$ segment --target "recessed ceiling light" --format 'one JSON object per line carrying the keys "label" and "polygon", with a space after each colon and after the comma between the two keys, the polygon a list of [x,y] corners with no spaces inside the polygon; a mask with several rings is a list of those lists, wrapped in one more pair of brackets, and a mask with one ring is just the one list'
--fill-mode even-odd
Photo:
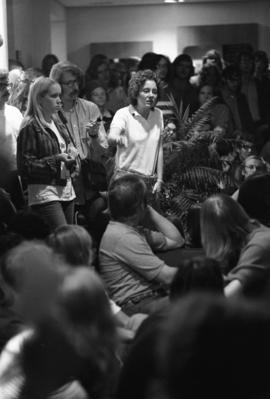
{"label": "recessed ceiling light", "polygon": [[186,0],[164,0],[165,3],[182,3]]}

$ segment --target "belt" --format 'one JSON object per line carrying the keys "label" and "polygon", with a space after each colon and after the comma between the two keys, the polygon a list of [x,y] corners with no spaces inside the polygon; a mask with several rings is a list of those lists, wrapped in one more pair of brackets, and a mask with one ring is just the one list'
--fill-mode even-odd
{"label": "belt", "polygon": [[150,291],[151,292],[140,293],[134,296],[129,298],[120,305],[120,306],[124,306],[131,303],[136,304],[137,304],[143,300],[148,298],[152,298],[163,297],[167,296],[168,294],[165,289],[161,288],[158,288],[158,289]]}
{"label": "belt", "polygon": [[156,174],[152,175],[146,175],[140,172],[130,169],[127,170],[125,169],[116,168],[115,171],[115,173],[121,173],[134,174],[139,176],[145,179],[153,180],[157,179],[157,175]]}

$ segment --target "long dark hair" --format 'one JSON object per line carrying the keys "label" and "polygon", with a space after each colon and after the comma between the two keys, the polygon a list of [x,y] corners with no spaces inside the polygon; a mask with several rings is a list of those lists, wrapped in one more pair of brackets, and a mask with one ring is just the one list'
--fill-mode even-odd
{"label": "long dark hair", "polygon": [[205,251],[207,257],[215,259],[221,262],[226,262],[229,264],[237,262],[241,250],[247,242],[248,236],[254,227],[252,221],[241,206],[233,199],[227,195],[219,194],[210,197],[203,203],[201,211],[200,224],[201,222],[201,235],[202,245]]}

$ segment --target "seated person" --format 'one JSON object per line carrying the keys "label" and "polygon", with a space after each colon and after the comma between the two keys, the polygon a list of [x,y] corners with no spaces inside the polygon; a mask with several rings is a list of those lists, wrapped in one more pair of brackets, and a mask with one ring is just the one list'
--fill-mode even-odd
{"label": "seated person", "polygon": [[[158,250],[162,251],[183,246],[184,240],[175,226],[146,203],[147,189],[145,183],[137,176],[129,174],[116,179],[110,186],[108,194],[109,210],[112,218],[101,240],[99,258],[101,274],[107,286],[109,295],[122,309],[125,313],[130,314],[141,312],[148,314],[167,305],[168,297],[164,288],[170,284],[175,274],[177,269],[166,265],[163,261],[154,254],[152,250]],[[141,226],[147,219],[156,231],[146,229]]]}
{"label": "seated person", "polygon": [[207,130],[211,130],[215,133],[219,133],[223,136],[233,136],[233,124],[229,108],[222,100],[219,95],[217,88],[209,83],[204,83],[199,86],[198,91],[198,103],[199,107],[201,107],[211,100],[215,98],[214,102],[210,105],[208,112],[208,118],[203,127],[201,128]]}
{"label": "seated person", "polygon": [[[243,162],[241,166],[241,173],[243,177],[244,180],[258,173],[265,172],[266,170],[266,166],[263,160],[259,157],[255,155],[249,155]],[[233,193],[232,197],[233,199],[238,200],[239,193],[239,189],[238,189]]]}
{"label": "seated person", "polygon": [[224,399],[231,398],[244,399],[265,398],[269,397],[270,384],[263,358],[268,359],[270,354],[269,338],[269,312],[264,307],[244,301],[229,301],[221,297],[205,295],[192,295],[175,303],[163,325],[163,332],[156,346],[159,355],[156,361],[160,368],[160,381],[163,386],[158,388],[166,399],[192,399],[202,397],[209,399]]}
{"label": "seated person", "polygon": [[[169,309],[164,309],[149,316],[143,323],[137,333],[134,341],[125,360],[121,373],[117,389],[117,399],[138,399],[149,399],[149,389],[151,390],[152,398],[156,398],[155,394],[159,393],[153,390],[159,377],[158,373],[159,367],[157,346],[159,341],[162,323],[167,317]],[[180,298],[185,298],[188,294],[196,292],[207,292],[218,295],[223,295],[223,280],[219,262],[202,256],[178,261],[178,270],[170,286],[170,300],[171,304],[169,308]]]}
{"label": "seated person", "polygon": [[224,283],[220,263],[214,259],[211,259],[204,256],[199,257],[193,257],[180,262],[178,270],[170,286],[170,299],[172,302],[192,292],[211,292],[218,295],[218,294],[223,295]]}
{"label": "seated person", "polygon": [[[265,293],[270,277],[270,229],[256,221],[248,215],[240,204],[227,195],[221,194],[216,194],[207,198],[202,205],[200,217],[200,221],[202,244],[204,250],[207,257],[218,260],[222,266],[226,285],[224,290],[227,297],[238,297],[242,296],[259,298]],[[239,201],[241,197],[239,193]],[[258,201],[257,204],[262,203]]]}
{"label": "seated person", "polygon": [[260,173],[250,177],[241,185],[239,190],[238,201],[243,208],[250,217],[256,219],[261,223],[269,227],[270,225],[270,175],[267,173]]}
{"label": "seated person", "polygon": [[[53,248],[56,253],[60,255],[71,269],[76,268],[82,265],[87,266],[90,268],[94,265],[95,251],[93,247],[92,239],[89,233],[83,226],[75,225],[63,225],[55,229],[53,233],[49,236],[48,241],[49,246]],[[138,327],[147,316],[143,314],[135,314],[129,317],[110,299],[111,310],[114,315],[116,322],[119,327],[118,331],[122,340],[126,341],[130,341],[134,336]]]}

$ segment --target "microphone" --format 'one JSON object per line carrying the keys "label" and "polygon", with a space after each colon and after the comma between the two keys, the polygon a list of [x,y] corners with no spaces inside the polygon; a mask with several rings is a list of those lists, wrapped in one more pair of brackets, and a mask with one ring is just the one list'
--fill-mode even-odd
{"label": "microphone", "polygon": [[61,110],[59,110],[58,113],[59,118],[63,124],[64,124],[68,134],[70,140],[74,147],[76,148],[76,144],[74,139],[71,134],[68,126],[68,121],[67,119]]}
{"label": "microphone", "polygon": [[61,121],[64,125],[67,125],[68,122],[65,116],[61,110],[59,110],[58,113],[58,115]]}

